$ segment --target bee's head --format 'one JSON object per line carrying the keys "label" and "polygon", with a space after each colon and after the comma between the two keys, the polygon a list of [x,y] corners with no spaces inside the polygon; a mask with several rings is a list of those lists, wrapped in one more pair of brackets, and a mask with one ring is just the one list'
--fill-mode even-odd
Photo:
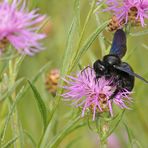
{"label": "bee's head", "polygon": [[94,62],[96,63],[93,64],[93,68],[96,74],[97,79],[98,78],[102,76],[103,74],[104,76],[105,68],[105,67],[103,63],[101,62],[103,61],[98,60]]}
{"label": "bee's head", "polygon": [[116,55],[109,55],[111,54],[104,56],[103,61],[107,67],[108,66],[119,65],[121,62],[120,58]]}

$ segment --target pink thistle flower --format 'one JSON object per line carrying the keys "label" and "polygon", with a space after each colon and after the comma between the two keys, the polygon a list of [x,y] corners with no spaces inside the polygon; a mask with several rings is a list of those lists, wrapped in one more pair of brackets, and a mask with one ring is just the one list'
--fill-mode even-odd
{"label": "pink thistle flower", "polygon": [[107,2],[106,2],[109,7],[105,10],[108,10],[113,11],[113,15],[114,15],[118,18],[119,22],[121,22],[125,21],[125,23],[132,22],[130,23],[136,24],[141,23],[142,27],[145,26],[144,19],[148,19],[148,1],[146,0],[107,0]]}
{"label": "pink thistle flower", "polygon": [[64,89],[68,91],[62,95],[66,100],[70,100],[75,102],[73,104],[77,107],[82,107],[82,118],[84,115],[86,110],[88,110],[92,111],[93,115],[93,120],[95,120],[96,113],[100,113],[108,111],[110,112],[111,116],[113,116],[112,105],[115,104],[121,108],[125,108],[129,109],[126,104],[131,102],[132,100],[133,99],[128,96],[132,93],[130,91],[124,90],[116,95],[114,99],[109,100],[110,96],[112,95],[116,88],[116,86],[111,86],[111,84],[113,81],[113,79],[109,80],[106,80],[105,77],[102,77],[97,80],[96,79],[95,73],[93,69],[89,67],[78,73],[76,77],[71,76],[67,76],[70,80],[63,79],[69,85],[65,86],[64,85]]}
{"label": "pink thistle flower", "polygon": [[[7,1],[9,0],[4,0],[4,2],[0,3],[0,42],[2,45],[3,41],[3,40],[7,40],[7,42],[9,42],[15,47],[18,52],[23,54],[32,55],[37,52],[38,52],[44,48],[42,46],[40,42],[38,41],[42,39],[46,37],[45,36],[44,34],[40,34],[36,32],[39,28],[40,27],[35,24],[41,23],[44,20],[45,16],[42,16],[36,12],[39,10],[33,10],[29,12],[26,8],[26,4],[24,0],[23,2],[20,0],[13,0],[11,4]],[[1,53],[3,50],[1,47],[0,49]]]}

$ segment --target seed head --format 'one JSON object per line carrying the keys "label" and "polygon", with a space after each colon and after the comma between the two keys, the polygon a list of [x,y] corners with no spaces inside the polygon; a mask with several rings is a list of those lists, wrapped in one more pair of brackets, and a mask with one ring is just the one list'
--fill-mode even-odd
{"label": "seed head", "polygon": [[58,69],[53,69],[47,74],[46,79],[46,87],[49,92],[54,96],[56,95],[57,88],[58,86],[58,82],[60,77],[60,73]]}

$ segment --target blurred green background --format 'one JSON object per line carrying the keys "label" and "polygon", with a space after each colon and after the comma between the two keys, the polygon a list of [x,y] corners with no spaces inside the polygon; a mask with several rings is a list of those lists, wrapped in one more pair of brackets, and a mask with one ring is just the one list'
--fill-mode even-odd
{"label": "blurred green background", "polygon": [[[44,42],[46,50],[32,57],[26,57],[22,65],[19,73],[19,77],[26,77],[29,79],[33,78],[40,68],[44,66],[47,62],[51,61],[50,67],[45,73],[41,75],[39,79],[35,85],[44,99],[48,107],[50,103],[54,98],[48,93],[45,86],[45,77],[48,71],[54,68],[60,69],[63,58],[64,50],[65,52],[68,33],[68,29],[72,21],[74,14],[74,0],[41,0],[31,0],[28,2],[28,6],[31,10],[39,6],[41,14],[46,14],[49,18],[49,22],[42,31],[43,31],[47,34],[47,38]],[[112,142],[117,141],[121,144],[120,147],[127,147],[128,142],[126,129],[123,123],[125,123],[132,132],[134,136],[140,143],[144,148],[148,147],[148,115],[147,117],[148,109],[148,99],[147,95],[148,91],[148,86],[141,81],[136,79],[136,83],[134,88],[133,99],[132,109],[126,111],[122,120],[122,121],[115,131],[115,136]],[[129,35],[127,45],[128,49],[127,54],[123,59],[130,63],[134,70],[136,72],[144,77],[148,79],[148,39],[148,35],[134,36]],[[25,95],[19,102],[18,106],[19,114],[20,121],[22,125],[22,128],[29,132],[37,140],[39,140],[42,130],[42,123],[39,111],[33,95],[32,91],[28,91]],[[86,125],[67,136],[62,142],[59,147],[62,148],[75,148],[77,147],[94,148],[98,147],[98,135],[95,133]],[[54,118],[56,126],[53,126],[54,130],[51,130],[51,138],[54,133],[59,132],[59,131],[67,122],[66,114],[75,108],[70,107],[67,102],[61,101],[58,110],[58,116],[55,116]],[[86,53],[81,59],[81,65],[84,66],[91,65],[96,59],[101,58],[101,48],[100,44],[99,39],[96,39],[93,44]],[[80,9],[81,11],[81,24],[83,25],[88,12],[90,7],[88,0],[82,0]],[[85,33],[84,41],[85,40],[98,25],[96,19],[96,13],[94,13],[89,24]],[[97,15],[100,19],[100,23],[102,23],[106,20],[110,18],[110,14],[107,12],[103,12],[99,11]],[[105,30],[104,30],[103,34],[105,38],[106,49],[109,46],[108,41],[111,42],[113,34]],[[132,33],[136,33],[142,30],[143,31],[148,29],[148,27],[143,28],[139,27],[134,27],[136,28],[132,28]],[[31,142],[26,138],[25,143],[25,148],[31,148],[32,146]],[[10,133],[11,129],[10,128],[7,130],[7,134],[8,140],[11,136]],[[0,111],[0,123],[1,125],[4,119]],[[74,72],[78,70],[78,66],[77,65]],[[1,103],[2,108],[3,103]],[[116,144],[117,148],[119,146]]]}

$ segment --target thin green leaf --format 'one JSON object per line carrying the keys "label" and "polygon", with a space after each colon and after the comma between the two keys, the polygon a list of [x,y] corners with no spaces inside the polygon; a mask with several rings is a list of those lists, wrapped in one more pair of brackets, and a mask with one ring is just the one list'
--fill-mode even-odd
{"label": "thin green leaf", "polygon": [[144,30],[146,31],[142,31],[134,33],[130,33],[131,36],[140,36],[147,35],[148,34],[148,30]]}
{"label": "thin green leaf", "polygon": [[73,131],[73,126],[75,126],[75,125],[80,119],[80,117],[78,117],[68,123],[61,131],[62,132],[60,132],[52,139],[51,140],[47,145],[46,147],[49,148],[49,147],[52,148],[56,148],[60,143],[66,135],[70,133],[70,131]]}
{"label": "thin green leaf", "polygon": [[[61,76],[63,76],[67,73],[69,65],[69,61],[71,57],[72,53],[73,38],[74,38],[76,23],[76,19],[73,19],[72,23],[69,29],[68,36],[67,46],[64,54],[62,65],[61,72]],[[56,97],[55,107],[51,113],[51,115],[49,120],[50,122],[50,120],[52,117],[52,116],[54,113],[59,102],[61,96],[59,95]],[[62,89],[60,87],[57,91],[57,94],[60,94],[62,93]],[[62,87],[63,82],[64,81],[60,80],[59,85],[61,85]]]}
{"label": "thin green leaf", "polygon": [[[61,68],[61,74],[62,76],[66,74],[64,73],[66,73],[69,66],[68,62],[71,57],[72,49],[73,39],[75,32],[76,23],[76,19],[73,19],[72,23],[69,29],[68,36],[67,46],[65,51]],[[39,143],[39,147],[43,147],[44,148],[49,139],[49,133],[51,132],[50,130],[51,126],[50,122],[55,112],[58,105],[60,99],[60,95],[58,95],[55,99],[56,101],[54,105],[54,107],[53,109],[50,113],[49,119],[48,120],[48,124],[46,132],[42,135]],[[60,94],[61,94],[61,89],[58,89],[57,93]],[[58,82],[61,84],[59,85],[62,85],[63,81]]]}
{"label": "thin green leaf", "polygon": [[108,21],[105,22],[94,31],[82,46],[79,51],[78,55],[77,56],[74,60],[72,64],[70,66],[70,73],[72,70],[79,61],[79,60],[89,48],[92,44],[93,42],[104,29],[107,25],[108,23]]}
{"label": "thin green leaf", "polygon": [[[32,80],[31,78],[31,83],[34,84],[42,74],[48,67],[49,69],[49,65],[51,65],[51,62],[49,62],[43,66],[37,73],[33,78]],[[23,97],[28,90],[29,89],[29,85],[25,85],[24,89],[23,87],[23,92],[20,97],[23,98]]]}
{"label": "thin green leaf", "polygon": [[2,66],[0,70],[0,78],[1,76],[4,72],[5,70],[8,66],[8,61],[4,61]]}
{"label": "thin green leaf", "polygon": [[123,117],[125,110],[123,110],[120,115],[119,114],[116,124],[111,128],[113,129],[109,129],[111,130],[103,137],[102,138],[101,142],[102,141],[103,141],[109,137],[115,130],[119,124]]}
{"label": "thin green leaf", "polygon": [[17,137],[14,138],[9,141],[3,146],[1,147],[4,148],[10,148],[10,146],[19,138]]}
{"label": "thin green leaf", "polygon": [[100,1],[99,5],[96,5],[98,6],[94,9],[93,13],[95,14],[100,10],[98,9],[102,9],[101,8],[105,3],[105,1],[103,0],[104,1]]}
{"label": "thin green leaf", "polygon": [[8,126],[8,124],[10,120],[16,105],[17,105],[18,102],[21,97],[19,96],[22,96],[23,90],[23,88],[22,88],[17,95],[16,98],[15,102],[13,103],[9,112],[6,118],[6,119],[3,130],[2,131],[0,135],[1,139],[1,141],[3,141],[6,131],[6,130]]}
{"label": "thin green leaf", "polygon": [[126,129],[128,135],[129,143],[129,147],[132,148],[132,138],[131,131],[125,123],[124,124],[124,125]]}
{"label": "thin green leaf", "polygon": [[90,131],[95,132],[95,130],[91,125],[92,122],[90,122],[89,116],[87,119],[87,123],[88,127],[90,130]]}
{"label": "thin green leaf", "polygon": [[21,56],[16,59],[16,63],[14,69],[14,70],[16,77],[18,73],[21,65],[25,57],[25,55],[23,55]]}
{"label": "thin green leaf", "polygon": [[138,140],[134,139],[133,139],[132,143],[133,143],[134,146],[136,143],[137,147],[138,148],[146,148],[142,146],[142,145]]}
{"label": "thin green leaf", "polygon": [[75,0],[74,5],[74,9],[75,15],[73,16],[76,16],[76,21],[79,34],[80,34],[81,25],[80,22],[80,0]]}
{"label": "thin green leaf", "polygon": [[129,143],[128,141],[129,145],[129,148],[134,148],[135,146],[136,144],[138,148],[142,148],[142,147],[141,143],[137,140],[133,134],[131,129],[129,129],[129,128],[124,122],[124,125],[126,129],[128,136]]}
{"label": "thin green leaf", "polygon": [[41,96],[35,86],[29,81],[28,81],[30,85],[30,87],[31,87],[34,94],[34,96],[38,105],[38,107],[40,111],[42,119],[43,119],[44,131],[46,130],[47,122],[47,109],[45,104],[44,103],[42,98],[41,97]]}
{"label": "thin green leaf", "polygon": [[74,62],[77,57],[78,56],[82,41],[83,41],[84,34],[87,26],[92,15],[93,11],[94,8],[96,4],[96,0],[93,0],[91,3],[90,9],[85,20],[82,30],[80,34],[79,41],[76,49],[75,52],[74,56],[72,57],[71,64],[71,66],[73,62],[74,64]]}
{"label": "thin green leaf", "polygon": [[[1,139],[1,142],[3,140],[6,132],[6,130],[8,126],[8,124],[10,120],[16,105],[17,105],[18,101],[22,98],[23,98],[24,94],[26,93],[29,88],[29,87],[30,86],[27,85],[23,86],[19,92],[16,97],[16,101],[13,103],[8,115],[5,122],[4,127],[0,135]],[[52,62],[49,62],[41,68],[38,73],[34,76],[32,80],[31,79],[32,84],[34,84],[44,71],[48,68],[51,63]]]}
{"label": "thin green leaf", "polygon": [[[106,47],[104,37],[102,32],[101,32],[98,37],[99,43],[100,44],[102,57],[105,55],[106,55]],[[97,14],[95,14],[96,18],[97,26],[100,26],[102,24],[101,20]]]}
{"label": "thin green leaf", "polygon": [[18,54],[13,55],[11,54],[12,55],[2,57],[1,56],[0,61],[8,61],[18,57]]}
{"label": "thin green leaf", "polygon": [[81,139],[80,135],[79,137],[76,138],[71,141],[67,144],[66,148],[71,148],[75,143]]}
{"label": "thin green leaf", "polygon": [[47,144],[49,140],[49,136],[51,132],[51,130],[52,122],[49,122],[47,127],[45,133],[44,132],[40,139],[38,146],[38,148],[45,148],[45,147]]}
{"label": "thin green leaf", "polygon": [[34,83],[42,74],[48,67],[49,69],[50,64],[51,66],[51,61],[50,61],[42,67],[33,78],[31,81],[31,83]]}
{"label": "thin green leaf", "polygon": [[25,135],[29,138],[32,143],[34,147],[35,148],[36,148],[36,143],[34,139],[30,133],[26,131],[23,131]]}
{"label": "thin green leaf", "polygon": [[73,40],[75,29],[76,23],[76,19],[74,19],[71,25],[68,33],[68,37],[67,46],[64,54],[62,66],[61,73],[63,76],[65,74],[67,70],[69,65],[68,62],[71,57],[72,49]]}
{"label": "thin green leaf", "polygon": [[4,93],[0,99],[1,100],[3,100],[12,94],[16,88],[21,82],[25,80],[26,79],[22,78],[18,80],[17,80],[14,85],[10,87],[6,93]]}

